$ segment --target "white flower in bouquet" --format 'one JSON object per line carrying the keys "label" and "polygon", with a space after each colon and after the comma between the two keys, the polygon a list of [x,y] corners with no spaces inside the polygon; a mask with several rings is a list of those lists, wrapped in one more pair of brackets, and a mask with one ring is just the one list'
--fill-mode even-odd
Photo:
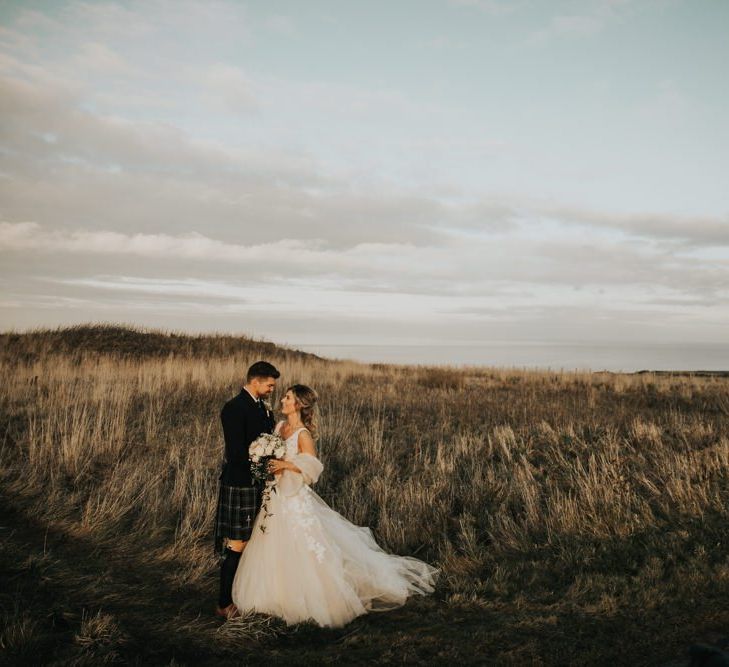
{"label": "white flower in bouquet", "polygon": [[271,459],[281,459],[285,455],[286,449],[285,443],[281,437],[277,434],[263,433],[249,445],[249,457],[252,463],[251,469],[254,477],[260,481],[265,481],[272,478],[267,469],[267,462]]}
{"label": "white flower in bouquet", "polygon": [[265,532],[265,519],[271,515],[268,511],[268,506],[271,491],[275,491],[275,476],[268,471],[268,461],[272,459],[282,459],[286,452],[286,446],[284,440],[277,434],[263,433],[249,445],[249,457],[251,461],[251,470],[253,478],[260,482],[268,482],[263,490],[261,509],[264,515],[258,525],[261,531]]}

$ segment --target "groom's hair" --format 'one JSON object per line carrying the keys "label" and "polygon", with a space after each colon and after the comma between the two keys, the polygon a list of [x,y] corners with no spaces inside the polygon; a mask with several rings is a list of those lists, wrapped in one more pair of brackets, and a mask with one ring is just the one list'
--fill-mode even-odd
{"label": "groom's hair", "polygon": [[259,361],[250,366],[247,372],[246,382],[250,382],[253,378],[266,378],[271,377],[275,379],[280,378],[280,373],[271,363],[264,361]]}

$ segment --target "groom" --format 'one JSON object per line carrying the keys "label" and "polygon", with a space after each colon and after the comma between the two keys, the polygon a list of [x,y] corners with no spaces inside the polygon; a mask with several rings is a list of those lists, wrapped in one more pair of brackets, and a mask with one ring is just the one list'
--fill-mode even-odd
{"label": "groom", "polygon": [[228,618],[235,614],[236,609],[231,596],[233,582],[241,554],[251,536],[253,523],[260,506],[262,488],[252,479],[248,449],[250,444],[263,433],[271,433],[274,426],[273,413],[265,406],[262,399],[271,396],[280,373],[273,365],[265,361],[260,361],[253,364],[247,372],[246,383],[241,392],[224,405],[221,414],[225,443],[225,460],[220,478],[220,485],[215,525],[215,549],[222,557],[219,600],[216,615]]}

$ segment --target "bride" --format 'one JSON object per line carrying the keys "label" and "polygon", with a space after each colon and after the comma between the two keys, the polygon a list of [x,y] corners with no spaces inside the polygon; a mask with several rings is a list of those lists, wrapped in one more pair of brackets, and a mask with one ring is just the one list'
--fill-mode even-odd
{"label": "bride", "polygon": [[286,454],[282,460],[270,460],[269,467],[277,481],[267,483],[269,500],[256,518],[252,536],[241,557],[233,584],[233,600],[239,612],[256,611],[281,617],[289,624],[312,620],[321,626],[338,627],[367,612],[391,609],[403,605],[409,595],[433,592],[437,569],[415,558],[390,555],[378,546],[368,528],[355,526],[329,507],[311,488],[323,470],[321,462],[316,458],[314,406],[318,398],[315,391],[299,383],[288,389],[280,402],[286,420],[278,423],[275,431],[285,440]]}

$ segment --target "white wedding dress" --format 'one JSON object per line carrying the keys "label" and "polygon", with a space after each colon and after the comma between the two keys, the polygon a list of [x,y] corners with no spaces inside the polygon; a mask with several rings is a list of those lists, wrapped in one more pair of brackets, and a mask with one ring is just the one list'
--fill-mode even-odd
{"label": "white wedding dress", "polygon": [[[240,559],[232,589],[233,601],[241,613],[253,611],[279,616],[289,624],[312,620],[321,626],[338,627],[367,612],[391,609],[403,605],[409,595],[433,592],[437,569],[417,559],[388,554],[377,545],[369,529],[355,526],[327,505],[310,487],[323,468],[314,456],[298,453],[299,428],[287,439],[285,459],[295,463],[302,473],[286,470],[277,476],[276,491],[269,494],[268,517],[262,509],[255,520],[253,533]],[[265,531],[260,530],[260,523],[265,521]]]}

